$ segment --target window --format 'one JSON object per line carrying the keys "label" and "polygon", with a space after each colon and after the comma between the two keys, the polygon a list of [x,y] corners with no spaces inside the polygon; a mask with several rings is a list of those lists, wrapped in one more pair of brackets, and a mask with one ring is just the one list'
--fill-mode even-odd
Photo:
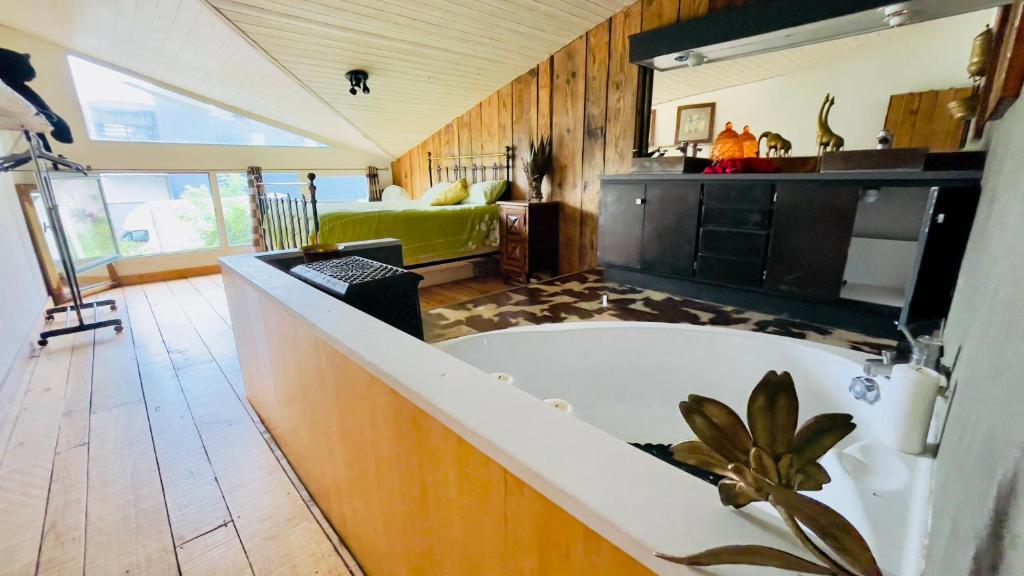
{"label": "window", "polygon": [[175,173],[171,174],[102,174],[101,181],[121,255],[125,256],[158,254],[215,248],[221,246],[208,173]]}
{"label": "window", "polygon": [[242,116],[173,92],[128,75],[70,55],[69,60],[73,80],[86,121],[90,138],[96,140],[166,143],[265,146],[326,147],[322,143]]}
{"label": "window", "polygon": [[[318,203],[365,202],[369,200],[369,194],[367,178],[363,175],[335,175],[318,173],[315,181]],[[308,183],[306,172],[263,172],[264,190],[269,194],[281,194],[296,198],[307,193]]]}
{"label": "window", "polygon": [[252,223],[248,195],[248,186],[246,175],[242,173],[220,173],[216,175],[223,217],[225,230],[229,245],[234,246],[250,245],[252,241]]}

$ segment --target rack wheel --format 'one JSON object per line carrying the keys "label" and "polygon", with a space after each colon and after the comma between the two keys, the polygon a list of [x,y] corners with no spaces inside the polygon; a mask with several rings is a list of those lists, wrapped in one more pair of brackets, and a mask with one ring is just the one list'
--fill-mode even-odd
{"label": "rack wheel", "polygon": [[48,340],[46,339],[39,339],[37,342],[38,345],[42,347],[44,347],[48,344]]}
{"label": "rack wheel", "polygon": [[51,322],[54,320],[54,316],[51,314],[47,314],[44,318],[46,322]]}
{"label": "rack wheel", "polygon": [[110,306],[110,310],[112,311],[116,311],[117,309],[117,305],[115,304],[111,304]]}
{"label": "rack wheel", "polygon": [[114,331],[117,333],[121,333],[124,329],[123,325],[117,325],[115,326],[114,327]]}

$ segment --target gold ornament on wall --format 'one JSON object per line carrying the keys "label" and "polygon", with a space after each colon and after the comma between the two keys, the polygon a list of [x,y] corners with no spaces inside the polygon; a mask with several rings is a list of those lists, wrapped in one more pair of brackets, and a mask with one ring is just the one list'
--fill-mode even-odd
{"label": "gold ornament on wall", "polygon": [[991,27],[987,27],[973,39],[971,51],[967,69],[973,88],[970,95],[952,101],[947,104],[947,108],[954,119],[964,121],[973,118],[977,112],[978,104],[978,97],[981,81],[985,77],[990,61],[994,38]]}
{"label": "gold ornament on wall", "polygon": [[774,132],[764,131],[758,139],[758,150],[759,150],[761,140],[765,140],[766,146],[765,157],[771,157],[773,151],[776,157],[784,156],[789,157],[791,154],[792,145],[790,141],[785,138],[780,134]]}
{"label": "gold ornament on wall", "polygon": [[834,152],[841,150],[844,146],[845,142],[843,138],[834,132],[829,125],[829,118],[830,112],[835,102],[834,97],[827,93],[820,108],[817,123],[817,134],[818,156],[821,156],[826,150]]}

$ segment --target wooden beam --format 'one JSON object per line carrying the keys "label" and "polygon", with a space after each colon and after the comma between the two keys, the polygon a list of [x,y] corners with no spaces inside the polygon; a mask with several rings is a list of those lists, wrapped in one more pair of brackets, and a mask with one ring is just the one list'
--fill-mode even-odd
{"label": "wooden beam", "polygon": [[532,68],[512,82],[512,98],[513,132],[512,142],[514,158],[514,174],[512,194],[513,198],[521,200],[528,197],[528,186],[521,162],[529,148],[531,142],[536,140],[537,112],[536,108],[537,96],[537,68]]}
{"label": "wooden beam", "polygon": [[988,106],[988,121],[1000,119],[1020,95],[1024,81],[1024,0],[1016,0],[1009,12],[1006,31],[996,54],[996,64]]}
{"label": "wooden beam", "polygon": [[582,174],[583,181],[581,193],[579,269],[587,269],[597,266],[597,249],[600,178],[605,169],[606,116],[607,109],[610,41],[610,21],[606,21],[591,30],[587,36],[587,51]]}
{"label": "wooden beam", "polygon": [[643,0],[642,30],[645,31],[674,24],[678,21],[680,12],[680,0]]}
{"label": "wooden beam", "polygon": [[553,56],[553,96],[552,141],[553,163],[552,199],[561,202],[559,231],[560,239],[560,274],[579,271],[580,214],[582,190],[582,162],[585,101],[587,36],[582,35]]}
{"label": "wooden beam", "polygon": [[605,169],[607,173],[619,173],[629,169],[632,160],[635,125],[635,113],[638,91],[638,67],[629,62],[629,36],[641,31],[642,5],[639,0],[612,16],[610,27],[610,40],[609,69],[605,158]]}

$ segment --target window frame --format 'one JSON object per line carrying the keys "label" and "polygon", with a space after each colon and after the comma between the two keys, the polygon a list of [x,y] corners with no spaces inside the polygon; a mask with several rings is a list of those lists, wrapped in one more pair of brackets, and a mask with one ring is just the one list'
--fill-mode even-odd
{"label": "window frame", "polygon": [[[73,52],[68,54],[65,60],[73,89],[74,97],[77,103],[85,125],[87,138],[93,142],[129,144],[230,147],[235,148],[331,149],[332,145],[313,138],[293,127],[271,124],[267,120],[255,118],[235,109],[226,108],[224,104],[213,101],[196,94],[186,93],[172,87],[163,85],[151,79],[127,72],[109,64]],[[279,144],[198,142],[174,139],[160,140],[140,140],[109,138],[103,138],[103,132],[95,124],[90,105],[83,97],[75,76],[75,61],[98,67],[110,72],[123,76],[152,88],[158,93],[168,93],[167,98],[178,98],[201,107],[209,107],[221,113],[240,118],[244,120],[304,140],[303,144]],[[131,110],[128,108],[116,108],[108,107],[108,110]],[[125,132],[130,133],[130,125],[125,124]],[[157,139],[160,131],[157,127]]]}
{"label": "window frame", "polygon": [[[179,251],[150,254],[121,255],[120,259],[133,260],[208,253],[218,251],[230,251],[253,247],[251,242],[244,244],[231,244],[228,237],[219,185],[216,177],[220,174],[241,174],[247,176],[247,169],[111,169],[95,170],[90,172],[102,180],[102,175],[206,174],[210,183],[210,190],[215,220],[218,230],[219,244],[213,247]],[[263,170],[263,174],[274,173],[297,173],[304,184],[309,184],[305,175],[312,171],[317,177],[344,176],[366,178],[366,174],[358,169],[335,169],[331,170],[274,168]],[[366,185],[368,202],[369,186],[368,181]],[[304,185],[301,192],[307,192]],[[247,198],[249,193],[247,188]]]}

